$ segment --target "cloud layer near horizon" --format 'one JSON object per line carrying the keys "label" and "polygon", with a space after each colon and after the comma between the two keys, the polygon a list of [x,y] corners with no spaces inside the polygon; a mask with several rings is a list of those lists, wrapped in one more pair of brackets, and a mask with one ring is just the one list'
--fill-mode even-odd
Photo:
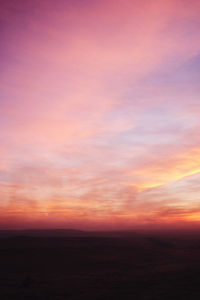
{"label": "cloud layer near horizon", "polygon": [[89,0],[49,1],[1,0],[0,18],[1,28],[0,65],[1,69],[0,80],[0,138],[1,142],[0,151],[0,228],[51,227],[69,227],[90,229],[129,228],[146,225],[157,226],[177,224],[196,225],[200,220],[199,188],[200,156],[200,99],[199,75],[200,67],[200,1],[166,0],[133,1],[123,0],[93,1]]}

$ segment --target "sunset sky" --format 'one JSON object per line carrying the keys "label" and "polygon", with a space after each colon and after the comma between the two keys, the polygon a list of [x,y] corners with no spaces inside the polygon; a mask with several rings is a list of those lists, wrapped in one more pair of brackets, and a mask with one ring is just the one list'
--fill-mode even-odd
{"label": "sunset sky", "polygon": [[200,226],[200,46],[200,0],[194,0],[0,0],[0,229],[23,228],[76,228],[89,230],[126,229],[174,226]]}

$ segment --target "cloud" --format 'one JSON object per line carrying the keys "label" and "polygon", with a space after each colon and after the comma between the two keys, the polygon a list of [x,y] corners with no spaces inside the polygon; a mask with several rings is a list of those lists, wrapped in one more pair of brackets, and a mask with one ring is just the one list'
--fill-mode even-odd
{"label": "cloud", "polygon": [[[163,220],[162,211],[166,212],[173,203],[179,212],[179,205],[194,206],[197,201],[198,180],[188,182],[186,178],[199,175],[199,96],[198,79],[200,42],[198,29],[200,10],[199,1],[132,1],[128,0],[90,1],[25,1],[1,1],[0,18],[2,25],[2,41],[0,52],[2,58],[0,65],[3,71],[0,76],[1,100],[0,123],[1,132],[0,137],[1,145],[0,176],[2,216],[1,226],[14,222],[10,216],[11,211],[20,226],[20,218],[25,226],[34,226],[36,220],[40,220],[41,226],[66,226],[70,224],[77,227],[84,223],[88,229],[93,224],[98,227],[121,226],[150,222],[156,210],[161,213],[159,218]],[[191,198],[187,192],[183,200],[183,193],[190,184]],[[186,211],[182,214],[187,218]]]}

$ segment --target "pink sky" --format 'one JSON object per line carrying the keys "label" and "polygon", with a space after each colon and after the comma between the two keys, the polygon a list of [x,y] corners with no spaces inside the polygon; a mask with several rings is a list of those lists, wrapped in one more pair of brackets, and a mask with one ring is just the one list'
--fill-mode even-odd
{"label": "pink sky", "polygon": [[199,84],[200,66],[200,2],[196,0],[101,0],[43,0],[0,0],[1,41],[0,46],[0,210],[0,228],[60,228],[103,229],[128,229],[146,226],[200,226],[200,88]]}

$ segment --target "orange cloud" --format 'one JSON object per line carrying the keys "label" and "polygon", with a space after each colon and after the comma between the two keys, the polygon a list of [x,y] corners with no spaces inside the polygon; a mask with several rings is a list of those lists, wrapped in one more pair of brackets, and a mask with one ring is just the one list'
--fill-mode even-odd
{"label": "orange cloud", "polygon": [[[199,3],[194,0],[187,3],[180,0],[154,1],[125,0],[91,1],[25,1],[18,3],[14,1],[3,1],[0,10],[0,20],[2,24],[2,46],[0,50],[2,72],[0,76],[1,99],[0,124],[1,157],[0,164],[0,186],[1,226],[36,226],[71,226],[76,227],[80,226],[100,228],[127,226],[150,223],[157,217],[161,221],[165,221],[163,213],[170,209],[172,204],[177,208],[177,217],[165,216],[171,220],[186,219],[197,222],[198,212],[191,211],[197,201],[198,182],[190,181],[193,191],[190,196],[187,191],[183,200],[183,191],[188,187],[187,178],[193,175],[198,176],[200,163],[199,119],[198,108],[199,96],[198,77],[200,41],[198,26],[200,11]],[[182,210],[183,219],[178,212],[183,202],[189,213]],[[181,185],[182,193],[176,186]]]}

